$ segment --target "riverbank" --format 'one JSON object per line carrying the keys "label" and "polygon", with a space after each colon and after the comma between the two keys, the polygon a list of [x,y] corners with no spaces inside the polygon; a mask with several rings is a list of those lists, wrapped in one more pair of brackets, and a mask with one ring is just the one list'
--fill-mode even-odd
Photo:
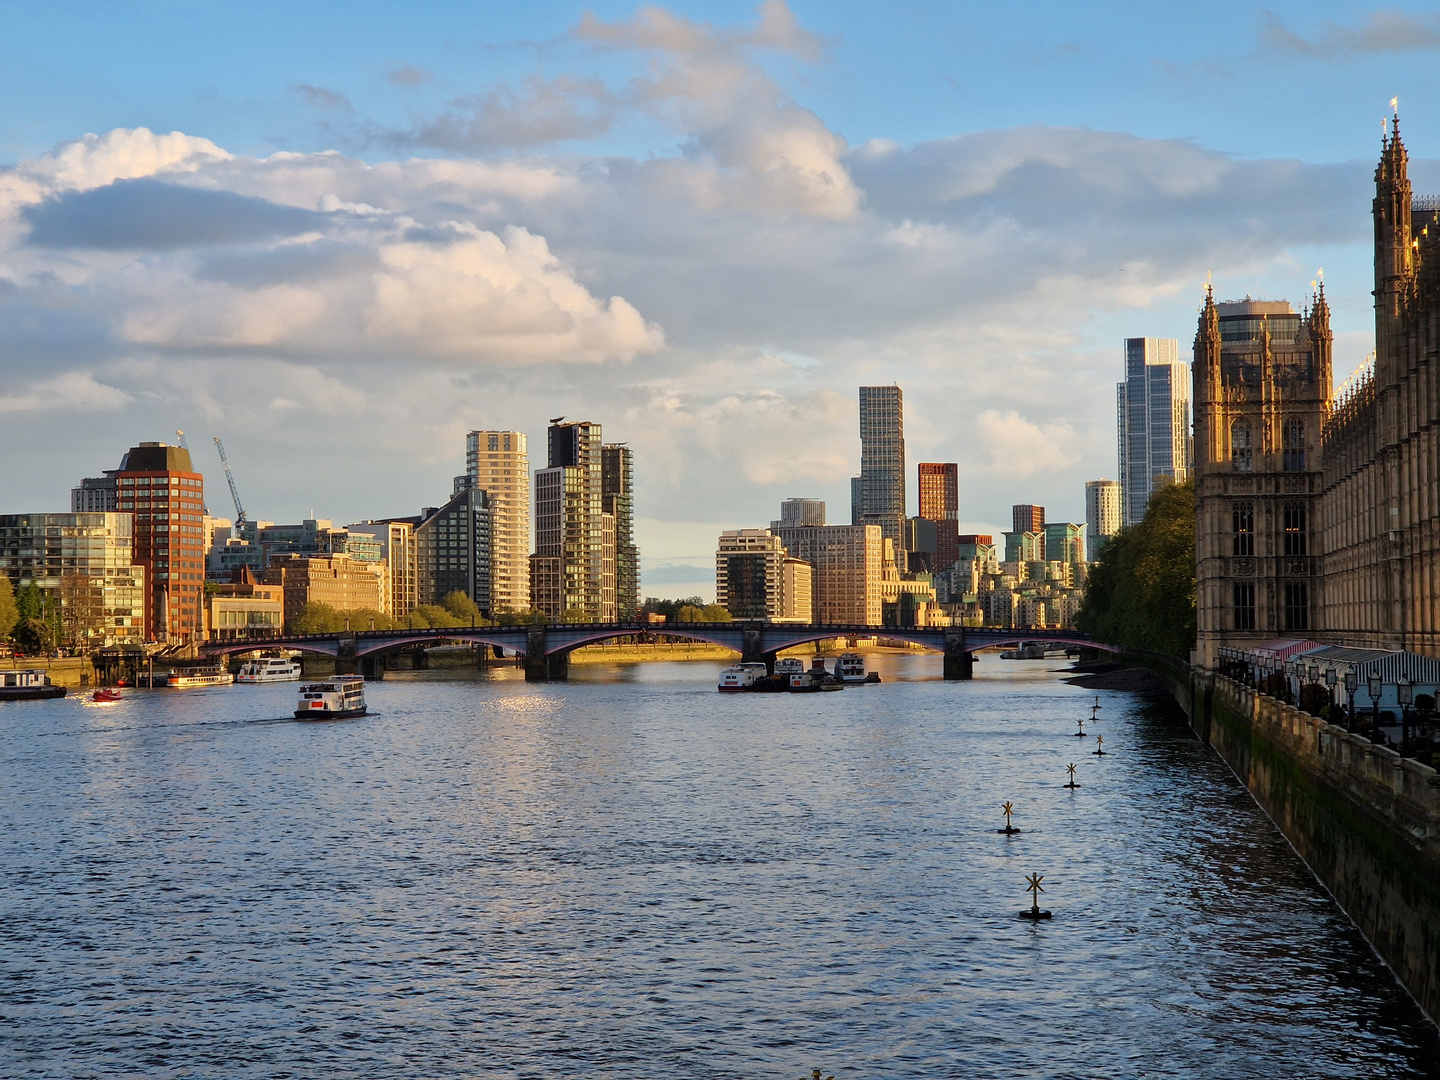
{"label": "riverbank", "polygon": [[1440,777],[1435,770],[1232,680],[1154,653],[1132,658],[1139,667],[1071,680],[1073,684],[1147,669],[1155,680],[1134,679],[1163,685],[1183,709],[1195,734],[1221,757],[1430,1018],[1440,1018]]}

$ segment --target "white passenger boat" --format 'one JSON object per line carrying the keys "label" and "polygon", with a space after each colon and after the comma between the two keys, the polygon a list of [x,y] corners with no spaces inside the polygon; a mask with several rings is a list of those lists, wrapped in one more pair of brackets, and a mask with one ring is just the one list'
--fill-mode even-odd
{"label": "white passenger boat", "polygon": [[863,657],[859,654],[852,652],[842,653],[837,664],[836,675],[841,682],[846,684],[867,683],[877,683],[881,681],[877,672],[866,673]]}
{"label": "white passenger boat", "polygon": [[166,678],[165,685],[172,688],[189,688],[232,684],[235,680],[234,675],[218,667],[205,667],[172,671]]}
{"label": "white passenger boat", "polygon": [[235,682],[246,684],[291,681],[298,681],[302,675],[301,663],[296,657],[262,657],[242,664]]}
{"label": "white passenger boat", "polygon": [[757,681],[767,678],[767,665],[761,662],[745,662],[726,669],[720,673],[718,689],[723,693],[747,692],[755,689]]}
{"label": "white passenger boat", "polygon": [[295,714],[296,718],[317,720],[349,718],[365,714],[364,677],[357,675],[337,675],[319,682],[302,684]]}

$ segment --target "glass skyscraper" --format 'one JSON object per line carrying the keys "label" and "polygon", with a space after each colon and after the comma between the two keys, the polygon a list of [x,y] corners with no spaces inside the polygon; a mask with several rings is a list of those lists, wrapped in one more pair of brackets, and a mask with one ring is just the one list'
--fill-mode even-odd
{"label": "glass skyscraper", "polygon": [[1142,519],[1156,483],[1181,482],[1188,478],[1191,456],[1189,366],[1178,359],[1178,342],[1174,339],[1134,338],[1125,340],[1125,380],[1117,385],[1118,468],[1120,477],[1123,526],[1129,527]]}
{"label": "glass skyscraper", "polygon": [[858,524],[878,525],[884,537],[892,540],[898,556],[902,549],[902,529],[906,514],[905,455],[903,431],[903,395],[899,386],[859,387],[859,401],[861,448],[861,474],[852,486],[852,498],[858,497],[858,504],[852,508],[852,519]]}

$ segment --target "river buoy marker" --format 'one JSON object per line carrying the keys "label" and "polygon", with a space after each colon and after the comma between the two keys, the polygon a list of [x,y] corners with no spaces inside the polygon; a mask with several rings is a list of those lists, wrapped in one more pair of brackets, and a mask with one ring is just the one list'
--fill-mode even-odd
{"label": "river buoy marker", "polygon": [[1074,733],[1076,737],[1084,737],[1084,733],[1083,726],[1086,720],[1082,719],[1077,719],[1078,731]]}
{"label": "river buoy marker", "polygon": [[1002,811],[1005,815],[1006,823],[1005,828],[997,830],[997,833],[1007,835],[1019,834],[1021,830],[1012,826],[1011,821],[1011,817],[1013,809],[1013,803],[1007,800],[1002,807]]}
{"label": "river buoy marker", "polygon": [[1045,891],[1042,886],[1043,876],[1036,874],[1027,875],[1027,889],[1032,893],[1032,904],[1030,909],[1020,911],[1019,917],[1033,921],[1052,919],[1052,913],[1048,910],[1040,909],[1038,905],[1038,894]]}
{"label": "river buoy marker", "polygon": [[1092,755],[1099,756],[1105,756],[1107,752],[1103,748],[1103,736],[1096,735],[1097,743],[1097,750],[1092,752]]}
{"label": "river buoy marker", "polygon": [[1074,789],[1080,786],[1075,780],[1075,775],[1076,765],[1072,763],[1067,766],[1069,777],[1069,781],[1063,786],[1070,789]]}

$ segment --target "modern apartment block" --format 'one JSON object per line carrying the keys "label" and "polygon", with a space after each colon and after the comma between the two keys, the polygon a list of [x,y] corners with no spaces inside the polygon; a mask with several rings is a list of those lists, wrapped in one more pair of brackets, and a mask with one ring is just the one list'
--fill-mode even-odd
{"label": "modern apartment block", "polygon": [[811,565],[813,618],[819,623],[879,626],[883,621],[882,569],[884,534],[878,525],[835,526],[781,528],[778,533],[787,553]]}
{"label": "modern apartment block", "polygon": [[859,386],[859,401],[861,452],[861,472],[857,483],[852,484],[852,495],[858,492],[858,503],[852,510],[852,521],[857,524],[877,525],[898,551],[902,549],[902,524],[906,516],[905,455],[903,428],[903,394],[898,386]]}
{"label": "modern apartment block", "polygon": [[1190,366],[1178,360],[1178,343],[1175,339],[1131,338],[1125,340],[1125,380],[1117,385],[1117,424],[1118,462],[1122,503],[1122,524],[1128,528],[1143,519],[1150,495],[1158,483],[1181,482],[1188,478],[1192,452],[1190,417]]}
{"label": "modern apartment block", "polygon": [[1028,504],[1020,504],[1012,506],[1012,532],[1042,532],[1045,524],[1045,507]]}
{"label": "modern apartment block", "polygon": [[488,617],[493,613],[492,580],[492,521],[487,491],[461,482],[459,489],[443,507],[426,509],[414,529],[417,570],[417,599],[420,604],[438,605],[452,592],[463,592]]}
{"label": "modern apartment block", "polygon": [[1096,561],[1103,550],[1105,543],[1119,531],[1121,526],[1121,489],[1117,480],[1101,479],[1086,482],[1086,518],[1087,554],[1089,561]]}
{"label": "modern apartment block", "polygon": [[607,550],[613,551],[614,605],[617,619],[625,622],[635,617],[640,604],[639,551],[634,542],[633,494],[633,452],[626,444],[602,444],[602,511],[613,519],[613,542]]}
{"label": "modern apartment block", "polygon": [[946,570],[953,566],[958,557],[958,463],[918,463],[918,494],[919,498],[918,517],[936,523],[936,543],[935,570]]}
{"label": "modern apartment block", "polygon": [[145,580],[150,593],[145,612],[147,639],[173,643],[197,639],[203,635],[202,602],[205,576],[204,553],[206,546],[203,526],[205,511],[202,475],[194,470],[188,449],[159,442],[143,442],[127,451],[115,473],[118,511],[134,516],[134,562],[145,569]]}
{"label": "modern apartment block", "polygon": [[487,492],[492,532],[490,596],[496,610],[524,610],[530,606],[530,471],[526,434],[516,431],[470,431],[467,436],[467,475],[471,484]]}
{"label": "modern apartment block", "polygon": [[58,629],[61,641],[88,649],[113,645],[140,645],[145,639],[145,618],[148,601],[144,568],[135,561],[133,541],[134,520],[130,513],[32,514],[0,515],[0,575],[7,577],[16,593],[33,586],[42,591],[45,618]]}
{"label": "modern apartment block", "polygon": [[603,463],[601,425],[589,422],[563,423],[563,417],[555,419],[548,430],[548,467],[535,473],[536,546],[531,562],[531,607],[553,619],[579,618],[591,621],[611,621],[614,613],[613,593],[607,606],[602,591],[605,563],[605,524],[602,520]]}
{"label": "modern apartment block", "polygon": [[1038,530],[1012,531],[1004,533],[1004,561],[1011,563],[1045,562],[1045,534],[1043,527]]}
{"label": "modern apartment block", "polygon": [[810,621],[812,599],[812,569],[802,560],[788,555],[780,537],[767,529],[727,530],[720,535],[716,555],[716,602],[727,608],[734,619],[777,621]]}

